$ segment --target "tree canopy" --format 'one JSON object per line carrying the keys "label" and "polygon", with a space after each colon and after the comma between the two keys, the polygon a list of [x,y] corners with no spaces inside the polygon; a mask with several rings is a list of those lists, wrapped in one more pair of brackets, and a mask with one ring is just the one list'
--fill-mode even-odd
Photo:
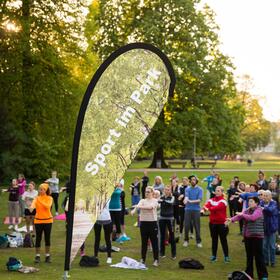
{"label": "tree canopy", "polygon": [[80,92],[84,85],[83,80],[75,76],[74,67],[70,64],[75,60],[76,65],[83,59],[80,45],[83,28],[82,16],[85,5],[82,1],[72,1],[60,0],[56,1],[46,0],[36,0],[9,1],[1,1],[0,26],[1,41],[0,45],[1,57],[1,77],[0,81],[1,95],[1,127],[0,140],[1,146],[0,177],[9,176],[15,176],[17,172],[23,172],[28,176],[46,176],[53,169],[59,168],[68,172],[74,128],[81,95]]}
{"label": "tree canopy", "polygon": [[202,7],[199,0],[172,0],[168,1],[152,0],[98,0],[93,1],[61,0],[3,0],[0,4],[0,89],[1,130],[0,135],[0,179],[13,176],[18,172],[23,172],[29,177],[44,177],[52,169],[57,169],[64,174],[69,173],[73,137],[77,114],[83,93],[99,63],[119,47],[131,42],[144,42],[152,44],[164,52],[170,59],[174,68],[177,80],[174,94],[169,100],[155,126],[140,152],[141,156],[154,154],[153,166],[159,158],[164,166],[163,156],[190,157],[192,153],[192,138],[195,130],[197,142],[197,153],[210,155],[220,153],[239,153],[268,143],[270,124],[264,119],[258,102],[245,90],[237,92],[233,73],[234,67],[230,59],[221,52],[214,12],[207,6]]}
{"label": "tree canopy", "polygon": [[231,101],[236,99],[237,93],[233,77],[233,66],[229,58],[221,53],[217,33],[218,28],[215,23],[213,11],[206,6],[200,10],[197,5],[200,1],[189,0],[185,1],[161,1],[157,0],[143,1],[128,0],[124,1],[101,1],[89,15],[95,17],[99,24],[98,30],[88,39],[93,42],[93,49],[103,58],[107,56],[114,50],[125,43],[139,41],[150,43],[162,50],[170,59],[176,72],[177,81],[174,96],[170,100],[164,111],[164,115],[159,119],[156,126],[144,146],[145,151],[158,151],[159,155],[164,150],[174,155],[189,154],[192,148],[192,142],[193,128],[196,128],[198,151],[202,153],[235,152],[242,150],[242,144],[239,133],[243,120],[244,115],[240,103]]}

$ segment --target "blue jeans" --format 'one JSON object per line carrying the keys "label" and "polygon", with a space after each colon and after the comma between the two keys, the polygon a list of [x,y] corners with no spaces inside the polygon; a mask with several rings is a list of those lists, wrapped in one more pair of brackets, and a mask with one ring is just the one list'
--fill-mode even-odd
{"label": "blue jeans", "polygon": [[280,211],[279,209],[278,216],[278,235],[280,235]]}
{"label": "blue jeans", "polygon": [[275,246],[276,242],[276,235],[275,233],[264,237],[263,244],[264,260],[266,264],[275,264],[275,260],[276,248]]}
{"label": "blue jeans", "polygon": [[137,205],[139,203],[140,199],[140,195],[132,195],[132,206]]}

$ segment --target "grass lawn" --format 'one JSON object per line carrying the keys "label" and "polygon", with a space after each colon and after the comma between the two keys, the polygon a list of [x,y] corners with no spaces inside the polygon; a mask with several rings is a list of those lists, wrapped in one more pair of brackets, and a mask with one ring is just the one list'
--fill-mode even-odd
{"label": "grass lawn", "polygon": [[[252,165],[253,166],[247,166],[247,162],[232,161],[228,161],[218,160],[216,165],[214,169],[216,170],[221,169],[232,169],[253,170],[261,170],[259,169],[268,170],[279,170],[280,172],[280,161],[271,161],[273,160],[267,161],[254,161]],[[146,168],[150,165],[151,161],[147,160],[142,160],[144,161],[135,161],[131,164],[130,168],[137,169],[141,169]],[[200,170],[206,169],[210,169],[210,166],[204,165],[206,166],[201,166]],[[188,160],[187,163],[186,168],[192,168],[190,164],[190,160]],[[173,163],[172,168],[180,168],[183,166],[179,165],[174,165]]]}
{"label": "grass lawn", "polygon": [[[172,261],[169,257],[171,254],[169,245],[166,251],[167,258],[162,260],[158,268],[152,267],[152,254],[148,252],[147,264],[149,268],[147,271],[133,271],[115,268],[111,268],[105,263],[106,257],[104,253],[100,253],[100,259],[101,265],[97,268],[80,268],[78,264],[80,258],[78,255],[72,265],[71,273],[71,279],[101,279],[105,280],[134,279],[167,279],[214,280],[227,279],[227,274],[235,270],[245,269],[245,251],[244,246],[238,233],[238,225],[231,225],[228,238],[231,260],[230,264],[224,264],[220,243],[218,253],[218,260],[215,264],[210,263],[209,258],[211,254],[211,243],[208,226],[208,217],[201,217],[201,232],[203,245],[202,249],[196,248],[194,239],[188,248],[182,248],[182,240],[177,245],[177,261]],[[40,268],[39,272],[34,274],[24,275],[17,272],[7,272],[5,265],[9,256],[14,256],[22,260],[24,264],[33,266],[34,248],[16,248],[0,249],[0,279],[9,279],[13,280],[20,279],[60,279],[63,274],[64,262],[65,236],[65,227],[63,221],[55,221],[52,234],[52,264],[47,264],[43,263],[35,266]],[[128,256],[140,260],[140,236],[139,229],[132,226],[136,222],[136,217],[126,216],[127,233],[132,240],[122,245],[115,245],[121,247],[121,252],[117,253],[113,253],[113,263],[119,262],[123,256]],[[178,268],[178,261],[185,257],[192,257],[201,261],[205,265],[205,270],[197,271],[184,270]],[[241,180],[248,182],[254,182],[257,176],[256,172],[221,172],[225,187],[234,175],[239,175]],[[3,217],[7,215],[7,193],[0,195],[0,216]],[[277,255],[278,262],[275,268],[269,268],[269,279],[280,279],[280,259]],[[201,179],[209,173],[205,171],[196,171],[194,172],[176,172],[180,178],[195,173]],[[151,180],[157,175],[161,175],[166,183],[173,172],[162,172],[150,172],[149,176]],[[91,256],[93,252],[93,233],[91,233],[86,242],[86,253]],[[128,186],[132,180],[134,176],[142,176],[142,172],[127,172],[125,178],[125,185]],[[8,232],[7,225],[0,224],[0,234]],[[126,204],[130,206],[130,194],[127,190]],[[275,172],[266,172],[268,178]],[[63,194],[59,198],[62,203]],[[265,165],[261,169],[267,169]],[[201,185],[205,188],[205,182]]]}

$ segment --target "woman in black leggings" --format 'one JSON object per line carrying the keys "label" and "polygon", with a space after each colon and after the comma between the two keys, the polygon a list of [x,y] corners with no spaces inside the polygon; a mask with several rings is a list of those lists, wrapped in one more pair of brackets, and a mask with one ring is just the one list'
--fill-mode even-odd
{"label": "woman in black leggings", "polygon": [[157,212],[158,203],[157,199],[153,198],[153,188],[148,186],[145,191],[146,198],[141,200],[131,212],[132,216],[139,208],[140,210],[140,222],[141,244],[142,242],[141,249],[141,254],[142,258],[140,262],[145,263],[148,243],[149,238],[152,245],[154,261],[153,263],[154,267],[159,265],[159,259],[158,236]]}
{"label": "woman in black leggings", "polygon": [[101,213],[98,217],[94,226],[95,237],[94,250],[94,257],[98,257],[99,248],[100,244],[101,234],[102,227],[103,227],[105,240],[106,244],[107,254],[107,264],[111,264],[112,263],[111,252],[111,241],[112,225],[111,218],[109,210],[109,202],[107,202]]}
{"label": "woman in black leggings", "polygon": [[229,256],[228,244],[227,240],[228,228],[225,224],[227,218],[226,216],[227,206],[227,202],[224,197],[223,192],[223,186],[217,186],[215,190],[215,197],[209,199],[203,207],[202,211],[209,211],[210,213],[209,219],[210,219],[209,227],[212,241],[212,255],[210,259],[214,263],[217,259],[218,239],[220,238],[221,243],[224,255],[224,260],[227,264],[230,261]]}
{"label": "woman in black leggings", "polygon": [[40,249],[41,245],[42,235],[44,232],[45,244],[45,262],[49,263],[51,262],[50,255],[50,245],[51,245],[50,241],[53,218],[51,212],[51,208],[53,201],[53,199],[50,194],[49,184],[44,183],[39,186],[39,194],[33,201],[29,209],[31,213],[36,208],[36,212],[34,222],[36,233],[36,237],[35,248],[36,250],[35,263],[40,263]]}

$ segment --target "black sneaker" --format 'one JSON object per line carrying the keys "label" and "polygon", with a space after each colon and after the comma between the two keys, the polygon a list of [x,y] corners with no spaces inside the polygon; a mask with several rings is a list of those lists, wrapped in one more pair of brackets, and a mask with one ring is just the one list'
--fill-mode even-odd
{"label": "black sneaker", "polygon": [[35,256],[34,264],[35,263],[40,263],[40,256]]}
{"label": "black sneaker", "polygon": [[46,256],[45,259],[46,264],[47,263],[51,263],[51,257],[50,256]]}

